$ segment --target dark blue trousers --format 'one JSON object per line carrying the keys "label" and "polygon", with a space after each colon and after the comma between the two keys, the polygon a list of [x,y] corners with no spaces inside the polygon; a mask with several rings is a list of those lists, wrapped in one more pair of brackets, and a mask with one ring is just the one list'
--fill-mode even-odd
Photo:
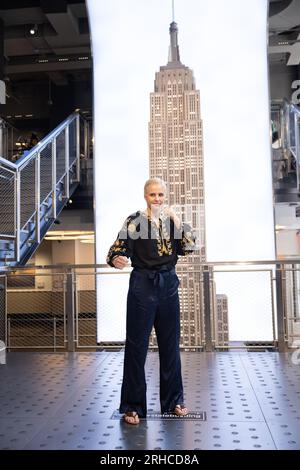
{"label": "dark blue trousers", "polygon": [[146,417],[147,412],[145,371],[144,369],[150,335],[153,325],[156,332],[159,350],[160,366],[160,395],[161,413],[173,411],[177,404],[183,404],[183,390],[181,372],[181,366],[179,346],[180,334],[180,313],[178,291],[179,280],[174,269],[161,271],[143,270],[135,268],[131,274],[127,302],[126,340],[122,388],[121,395],[120,414],[129,411],[136,411],[142,417]]}

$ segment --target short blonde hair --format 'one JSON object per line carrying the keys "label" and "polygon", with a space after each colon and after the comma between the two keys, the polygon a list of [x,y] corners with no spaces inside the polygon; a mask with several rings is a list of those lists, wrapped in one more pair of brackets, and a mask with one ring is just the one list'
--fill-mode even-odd
{"label": "short blonde hair", "polygon": [[146,194],[148,186],[153,185],[151,184],[156,184],[161,185],[164,189],[166,193],[167,191],[167,187],[166,183],[160,178],[156,177],[155,178],[151,178],[146,181],[144,187],[144,194]]}

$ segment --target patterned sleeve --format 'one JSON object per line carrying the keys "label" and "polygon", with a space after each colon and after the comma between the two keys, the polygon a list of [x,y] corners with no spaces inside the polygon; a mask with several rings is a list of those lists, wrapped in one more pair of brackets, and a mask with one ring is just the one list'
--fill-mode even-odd
{"label": "patterned sleeve", "polygon": [[189,224],[183,222],[182,226],[180,239],[178,241],[178,249],[177,251],[179,255],[183,256],[193,252],[198,249],[197,245],[196,244],[196,237],[194,232],[192,228]]}
{"label": "patterned sleeve", "polygon": [[133,241],[128,234],[128,226],[131,220],[131,217],[128,217],[125,221],[121,229],[118,234],[117,238],[110,248],[106,258],[106,263],[113,267],[114,267],[112,261],[114,257],[119,256],[125,256],[129,258],[131,257],[133,250]]}

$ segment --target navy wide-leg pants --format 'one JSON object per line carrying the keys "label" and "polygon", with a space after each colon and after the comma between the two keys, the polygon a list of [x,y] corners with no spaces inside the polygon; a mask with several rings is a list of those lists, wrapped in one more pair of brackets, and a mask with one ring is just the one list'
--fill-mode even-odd
{"label": "navy wide-leg pants", "polygon": [[178,291],[179,280],[174,269],[167,271],[154,272],[149,270],[140,270],[134,269],[131,274],[127,302],[127,312],[126,339],[123,378],[121,394],[120,412],[135,411],[142,417],[146,417],[147,412],[145,371],[144,369],[150,335],[153,325],[156,332],[159,350],[160,366],[160,395],[161,413],[173,411],[177,404],[183,404],[183,390],[181,372],[181,366],[179,346],[180,334],[180,313]]}

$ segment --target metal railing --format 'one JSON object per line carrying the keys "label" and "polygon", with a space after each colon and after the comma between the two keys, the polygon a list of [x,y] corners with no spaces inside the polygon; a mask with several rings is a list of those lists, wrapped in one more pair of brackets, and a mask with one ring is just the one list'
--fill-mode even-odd
{"label": "metal railing", "polygon": [[[181,335],[180,346],[184,349],[213,351],[218,349],[225,350],[237,348],[249,350],[253,349],[276,348],[283,352],[300,340],[300,319],[299,312],[300,260],[279,260],[242,263],[203,263],[196,266],[178,267],[177,273],[181,282],[179,292],[181,307]],[[0,307],[0,339],[5,340],[9,350],[21,349],[73,350],[123,347],[125,338],[126,296],[130,270],[124,271],[115,270],[105,265],[75,265],[71,266],[60,266],[36,267],[34,273],[27,274],[26,268],[18,268],[17,274],[9,267],[1,274]],[[152,332],[150,346],[156,348],[156,338]],[[242,329],[250,334],[247,338],[243,337]],[[33,276],[33,283],[28,283],[28,276]],[[262,331],[263,326],[268,333],[266,338]],[[108,327],[108,334],[103,330]]]}
{"label": "metal railing", "polygon": [[293,172],[295,173],[295,184],[298,190],[300,187],[300,108],[287,100],[285,99],[281,101],[273,101],[271,105],[271,116],[272,122],[275,128],[277,145],[273,154],[273,161],[276,165],[275,174],[281,174],[281,177],[274,179],[280,179],[283,177],[288,175]]}
{"label": "metal railing", "polygon": [[41,240],[56,218],[77,186],[80,180],[80,161],[81,147],[84,152],[87,147],[87,126],[85,121],[78,112],[75,112],[49,134],[25,155],[15,163],[0,157],[0,264],[11,265],[21,264],[27,261],[39,244]]}

